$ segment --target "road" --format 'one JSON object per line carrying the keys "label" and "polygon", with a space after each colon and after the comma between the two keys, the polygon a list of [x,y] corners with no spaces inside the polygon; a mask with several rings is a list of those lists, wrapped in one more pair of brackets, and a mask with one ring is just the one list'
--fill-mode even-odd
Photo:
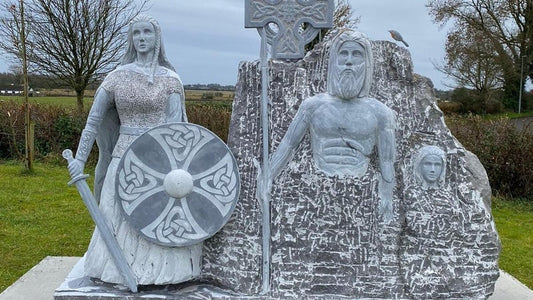
{"label": "road", "polygon": [[525,128],[527,128],[529,132],[529,133],[533,134],[533,117],[525,117],[523,118],[519,118],[511,119],[512,122],[514,122],[517,129],[521,130]]}

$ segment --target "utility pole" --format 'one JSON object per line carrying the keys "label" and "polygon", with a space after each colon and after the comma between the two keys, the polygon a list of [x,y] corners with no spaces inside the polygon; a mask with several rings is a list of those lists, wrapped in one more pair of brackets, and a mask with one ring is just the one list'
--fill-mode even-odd
{"label": "utility pole", "polygon": [[21,49],[23,76],[23,95],[24,99],[25,119],[25,149],[26,169],[31,172],[33,172],[34,144],[34,125],[30,119],[30,108],[28,96],[29,87],[28,80],[28,74],[26,48],[25,18],[24,15],[24,1],[20,0],[20,15],[21,25],[20,29]]}
{"label": "utility pole", "polygon": [[524,57],[526,56],[521,56],[521,75],[520,82],[519,97],[518,110],[518,114],[522,113],[521,112],[521,103],[523,88],[523,73]]}

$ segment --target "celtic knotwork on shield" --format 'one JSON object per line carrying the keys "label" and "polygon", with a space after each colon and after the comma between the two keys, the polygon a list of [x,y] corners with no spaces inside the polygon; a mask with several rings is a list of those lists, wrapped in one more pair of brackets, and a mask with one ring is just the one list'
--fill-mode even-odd
{"label": "celtic knotwork on shield", "polygon": [[145,238],[155,243],[167,246],[185,246],[198,243],[215,234],[228,220],[236,204],[240,188],[240,181],[236,161],[227,147],[218,137],[208,130],[198,125],[189,123],[169,123],[151,129],[137,138],[125,152],[119,163],[116,176],[116,194],[126,220]]}

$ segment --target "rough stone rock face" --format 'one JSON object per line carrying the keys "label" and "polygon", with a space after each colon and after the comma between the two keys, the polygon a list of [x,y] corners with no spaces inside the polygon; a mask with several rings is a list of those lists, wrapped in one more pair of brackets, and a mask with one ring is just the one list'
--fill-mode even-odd
{"label": "rough stone rock face", "polygon": [[[272,233],[271,297],[285,299],[319,298],[334,295],[339,298],[427,299],[432,298],[484,299],[492,293],[498,274],[497,262],[500,245],[490,211],[490,189],[485,172],[476,156],[466,150],[452,135],[445,125],[442,112],[438,109],[430,80],[414,74],[409,51],[388,42],[378,41],[372,43],[374,59],[374,79],[371,90],[371,96],[384,103],[396,113],[396,184],[393,197],[395,217],[391,224],[383,225],[377,213],[377,159],[375,151],[366,175],[357,179],[328,177],[319,172],[313,162],[309,138],[305,137],[286,168],[275,180],[271,199]],[[241,175],[241,196],[231,220],[217,235],[204,243],[203,280],[240,294],[258,295],[261,289],[262,239],[261,234],[262,220],[261,205],[256,197],[257,162],[262,162],[260,112],[261,79],[259,62],[241,63],[228,143],[238,161]],[[308,97],[325,91],[329,45],[325,43],[298,62],[270,61],[270,154],[277,147],[302,101]],[[415,153],[421,148],[431,145],[441,148],[446,154],[444,185],[437,188],[423,189],[414,178]]]}

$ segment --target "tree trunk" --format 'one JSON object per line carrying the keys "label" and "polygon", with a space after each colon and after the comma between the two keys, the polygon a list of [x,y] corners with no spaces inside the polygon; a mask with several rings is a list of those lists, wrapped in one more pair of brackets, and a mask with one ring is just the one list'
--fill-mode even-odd
{"label": "tree trunk", "polygon": [[84,100],[84,90],[79,90],[81,91],[76,90],[77,105],[77,109],[79,113],[83,113],[84,111],[83,98]]}
{"label": "tree trunk", "polygon": [[503,102],[506,108],[518,111],[518,101],[520,93],[523,89],[524,85],[520,86],[520,76],[506,76],[504,79],[504,84],[503,91],[504,93],[503,98]]}

